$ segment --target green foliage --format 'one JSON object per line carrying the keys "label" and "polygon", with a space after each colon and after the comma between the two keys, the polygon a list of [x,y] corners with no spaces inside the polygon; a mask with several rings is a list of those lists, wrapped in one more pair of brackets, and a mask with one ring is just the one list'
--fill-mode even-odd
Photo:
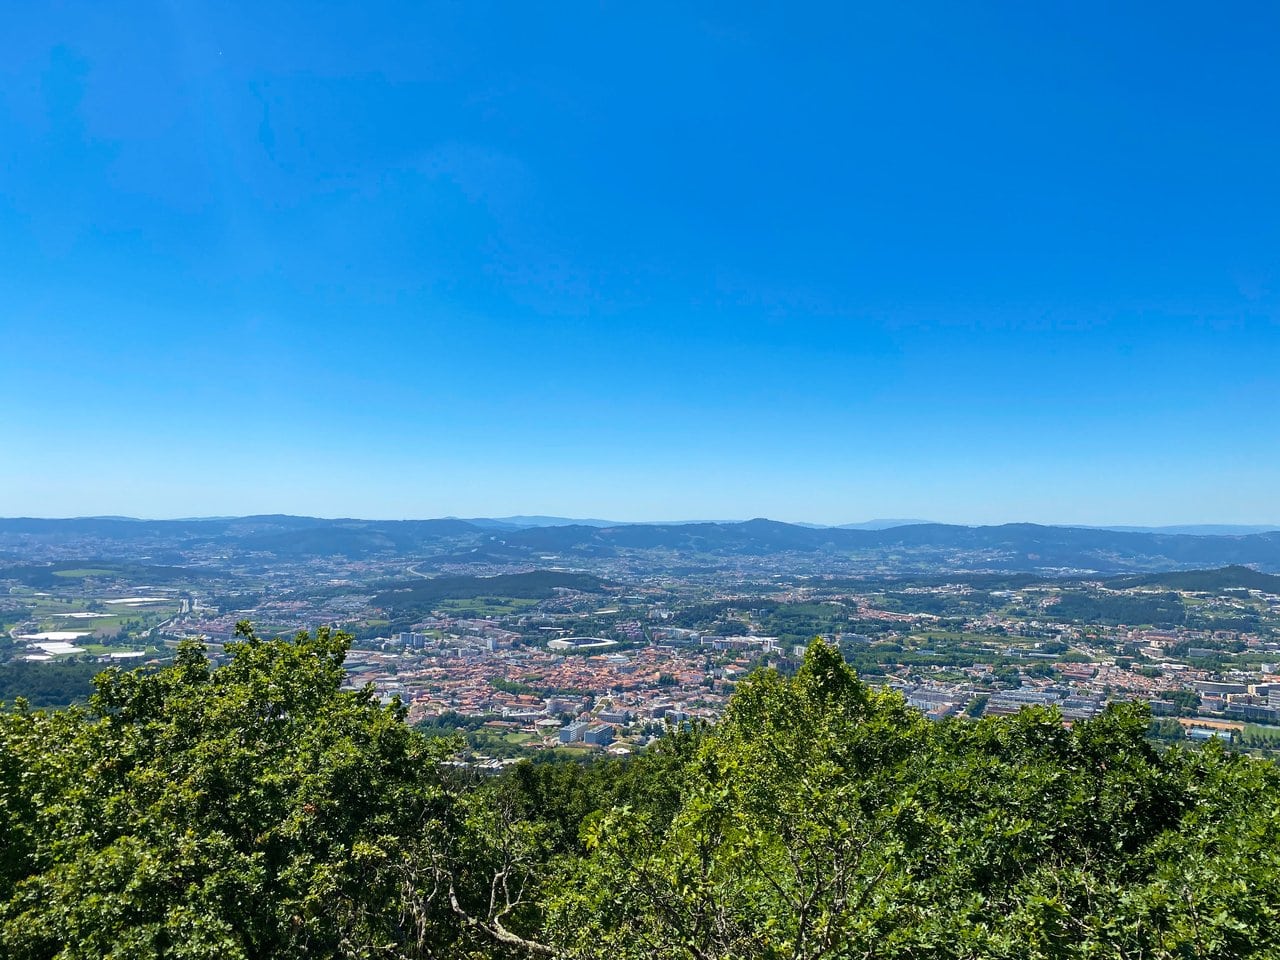
{"label": "green foliage", "polygon": [[476,729],[483,725],[491,717],[475,715],[464,715],[455,711],[446,711],[438,716],[428,717],[421,720],[415,725],[417,729],[432,736],[443,735],[449,736],[458,730],[471,730]]}
{"label": "green foliage", "polygon": [[1080,591],[1064,591],[1051,611],[1056,618],[1092,623],[1140,625],[1147,624],[1163,627],[1170,627],[1182,624],[1187,617],[1182,599],[1175,593],[1151,594],[1147,593],[1131,594],[1127,593],[1097,594]]}
{"label": "green foliage", "polygon": [[1123,704],[1069,728],[1055,711],[1031,707],[1014,716],[929,722],[898,695],[866,687],[832,646],[814,639],[794,677],[761,670],[739,683],[720,724],[675,729],[638,757],[584,763],[524,762],[491,780],[443,763],[462,741],[409,729],[400,706],[381,708],[372,693],[340,691],[347,637],[324,630],[290,640],[259,641],[244,624],[228,665],[215,669],[196,646],[182,647],[174,667],[149,674],[108,671],[88,707],[43,714],[23,705],[0,716],[0,955],[17,960],[116,958],[453,958],[554,956],[572,960],[726,960],[744,957],[1000,960],[1231,960],[1280,956],[1280,772],[1274,764],[1228,753],[1216,742],[1194,750],[1151,746],[1146,708]]}
{"label": "green foliage", "polygon": [[507,680],[499,677],[489,679],[489,684],[497,690],[518,695],[534,694],[538,692],[534,687],[528,684],[520,682]]}
{"label": "green foliage", "polygon": [[1280,576],[1262,573],[1246,566],[1234,565],[1216,569],[1183,571],[1123,577],[1110,580],[1107,585],[1120,589],[1138,586],[1156,586],[1168,589],[1215,593],[1221,594],[1241,588],[1262,590],[1271,593],[1280,593]]}
{"label": "green foliage", "polygon": [[879,604],[885,609],[906,613],[922,613],[948,617],[973,617],[985,612],[998,609],[1004,605],[1005,600],[992,597],[990,593],[978,591],[962,594],[886,592]]}
{"label": "green foliage", "polygon": [[93,679],[103,668],[97,664],[74,661],[48,662],[15,661],[0,664],[0,703],[11,702],[22,697],[29,705],[40,708],[65,706],[87,701],[94,690]]}
{"label": "green foliage", "polygon": [[381,708],[370,692],[340,693],[347,638],[324,629],[286,641],[261,641],[243,624],[229,665],[215,670],[195,644],[182,647],[173,668],[151,674],[111,670],[99,676],[89,708],[46,714],[23,709],[3,716],[3,868],[0,884],[0,954],[17,960],[134,957],[366,956],[401,923],[398,893],[406,840],[418,835],[443,813],[434,762],[447,750],[407,728],[401,707]]}
{"label": "green foliage", "polygon": [[1252,748],[1260,748],[1270,750],[1280,750],[1280,727],[1255,724],[1245,724],[1240,736],[1241,745]]}
{"label": "green foliage", "polygon": [[565,862],[560,892],[548,907],[547,928],[565,956],[630,958],[793,957],[1271,957],[1280,946],[1280,896],[1273,883],[1280,865],[1280,785],[1275,766],[1240,760],[1212,747],[1193,755],[1176,750],[1159,755],[1146,743],[1147,717],[1139,707],[1119,707],[1069,730],[1055,712],[1031,708],[1014,717],[931,725],[893,696],[864,689],[825,644],[815,641],[794,681],[760,673],[740,686],[724,722],[707,736],[680,776],[680,804],[674,815],[658,817],[628,806],[615,807],[585,827],[589,856]]}
{"label": "green foliage", "polygon": [[1194,690],[1188,689],[1172,689],[1159,692],[1160,699],[1169,701],[1177,705],[1179,715],[1186,716],[1193,716],[1197,713],[1201,700],[1200,694]]}
{"label": "green foliage", "polygon": [[467,600],[485,597],[492,598],[543,599],[555,596],[558,589],[563,588],[588,592],[601,592],[605,582],[589,574],[539,570],[526,573],[501,575],[489,577],[465,576],[450,576],[427,579],[421,578],[396,584],[374,598],[374,604],[396,609],[423,608],[443,600]]}
{"label": "green foliage", "polygon": [[191,570],[178,567],[91,560],[80,560],[46,564],[19,565],[0,569],[0,579],[11,579],[39,590],[58,590],[80,586],[75,582],[89,578],[100,580],[118,580],[156,584],[185,582],[192,578]]}
{"label": "green foliage", "polygon": [[[18,624],[31,618],[34,612],[34,607],[14,604],[8,600],[9,605],[0,610],[0,624]],[[10,639],[6,634],[4,639]]]}
{"label": "green foliage", "polygon": [[1181,724],[1175,719],[1167,717],[1152,719],[1149,730],[1149,736],[1158,740],[1180,742],[1185,739],[1185,731]]}

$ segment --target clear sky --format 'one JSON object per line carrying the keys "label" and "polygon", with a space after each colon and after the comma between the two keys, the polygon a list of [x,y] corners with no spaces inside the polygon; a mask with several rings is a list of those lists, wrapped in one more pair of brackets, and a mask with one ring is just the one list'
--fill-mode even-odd
{"label": "clear sky", "polygon": [[173,2],[11,4],[0,39],[0,515],[122,514],[154,517],[279,512],[388,518],[546,513],[626,519],[751,517],[834,522],[889,516],[972,522],[1280,522],[1280,7],[1274,3],[984,4],[287,3]]}

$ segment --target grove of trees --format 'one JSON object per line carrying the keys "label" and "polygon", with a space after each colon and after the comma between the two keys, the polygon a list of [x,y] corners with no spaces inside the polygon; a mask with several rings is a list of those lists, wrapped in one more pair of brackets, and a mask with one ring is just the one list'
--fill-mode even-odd
{"label": "grove of trees", "polygon": [[325,630],[267,641],[242,624],[228,664],[214,667],[198,646],[183,646],[173,666],[149,673],[105,672],[87,706],[47,712],[17,703],[0,713],[0,956],[23,960],[126,958],[421,958],[538,957],[683,960],[731,958],[1271,958],[1280,955],[1280,776],[1277,766],[1220,749],[1152,748],[1145,709],[1125,704],[1069,729],[1052,710],[1029,709],[1011,717],[931,723],[895,694],[866,687],[832,647],[816,639],[793,678],[762,670],[738,684],[725,716],[716,726],[673,729],[654,747],[633,759],[519,764],[500,777],[479,780],[449,761],[459,744],[409,728],[401,705],[382,706],[371,690],[342,691],[347,636]]}

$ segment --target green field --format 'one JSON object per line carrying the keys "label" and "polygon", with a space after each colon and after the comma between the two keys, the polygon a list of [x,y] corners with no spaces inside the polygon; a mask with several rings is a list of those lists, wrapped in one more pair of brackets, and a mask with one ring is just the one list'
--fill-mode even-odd
{"label": "green field", "polygon": [[924,632],[910,635],[909,639],[912,643],[924,646],[929,646],[939,643],[960,643],[977,645],[988,648],[1005,647],[1032,647],[1036,641],[1032,639],[1022,637],[972,633],[943,630],[928,630]]}
{"label": "green field", "polygon": [[[88,655],[99,656],[126,651],[141,650],[149,655],[156,655],[161,652],[159,648],[153,645],[127,643],[113,646],[99,643],[81,642],[75,644],[84,649]],[[121,665],[128,667],[131,662],[126,660]]]}
{"label": "green field", "polygon": [[455,616],[469,617],[474,616],[502,616],[515,614],[537,605],[539,601],[531,599],[498,597],[482,597],[473,599],[447,600],[439,602],[437,609]]}
{"label": "green field", "polygon": [[1240,742],[1246,747],[1260,748],[1271,751],[1280,750],[1280,727],[1262,725],[1249,723],[1245,725],[1239,736]]}
{"label": "green field", "polygon": [[117,632],[123,625],[131,620],[143,621],[143,617],[125,615],[105,614],[101,617],[87,618],[70,618],[56,614],[45,620],[41,621],[41,630],[83,630],[93,632],[103,631],[109,633]]}

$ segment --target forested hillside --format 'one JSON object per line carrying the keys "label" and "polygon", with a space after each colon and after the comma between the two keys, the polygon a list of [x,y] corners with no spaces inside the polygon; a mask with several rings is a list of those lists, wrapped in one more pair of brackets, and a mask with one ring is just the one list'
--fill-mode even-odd
{"label": "forested hillside", "polygon": [[374,598],[374,602],[382,605],[412,609],[430,609],[431,603],[446,599],[468,599],[486,596],[495,596],[524,599],[544,599],[555,595],[558,590],[573,590],[598,593],[604,585],[603,581],[593,575],[563,571],[536,570],[531,572],[483,577],[469,576],[445,576],[428,579],[423,578],[392,584]]}
{"label": "forested hillside", "polygon": [[0,715],[0,956],[23,960],[99,958],[637,958],[1263,958],[1280,952],[1280,777],[1274,764],[1208,749],[1156,751],[1146,740],[1146,712],[1126,705],[1069,730],[1051,710],[1028,710],[1014,717],[931,723],[894,695],[864,686],[831,647],[815,640],[796,677],[761,671],[741,683],[717,727],[675,730],[634,760],[522,764],[500,777],[480,781],[447,762],[456,744],[408,728],[400,706],[381,707],[370,692],[341,692],[347,637],[324,630],[290,640],[261,640],[243,623],[229,665],[214,668],[197,646],[185,646],[172,667],[148,674],[108,671],[86,708],[42,713],[17,703]]}

